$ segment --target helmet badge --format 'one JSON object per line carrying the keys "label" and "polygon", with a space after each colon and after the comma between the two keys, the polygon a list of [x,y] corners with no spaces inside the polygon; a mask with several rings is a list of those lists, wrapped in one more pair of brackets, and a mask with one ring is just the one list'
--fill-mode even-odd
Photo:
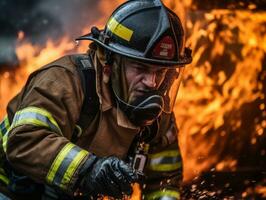
{"label": "helmet badge", "polygon": [[167,59],[173,59],[173,58],[175,55],[175,43],[173,39],[169,36],[164,36],[157,44],[153,50],[152,55],[154,56],[152,57]]}

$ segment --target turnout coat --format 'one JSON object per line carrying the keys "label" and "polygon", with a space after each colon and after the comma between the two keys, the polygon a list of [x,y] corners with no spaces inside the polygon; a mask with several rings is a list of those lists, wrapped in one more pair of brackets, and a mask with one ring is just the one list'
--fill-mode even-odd
{"label": "turnout coat", "polygon": [[[24,187],[29,188],[32,182],[38,185],[45,185],[72,196],[75,194],[80,172],[85,161],[90,158],[91,152],[100,157],[113,155],[126,160],[129,149],[134,139],[140,132],[140,128],[132,125],[122,111],[118,109],[110,91],[110,86],[102,81],[101,65],[94,56],[91,60],[88,55],[67,55],[39,69],[31,74],[21,92],[10,101],[7,107],[6,115],[0,126],[0,150],[1,154],[0,173],[1,191],[14,199],[19,199],[29,194],[25,192],[20,193],[20,176],[32,180],[21,182]],[[158,199],[164,196],[174,199],[179,199],[179,184],[181,180],[181,174],[182,168],[180,152],[178,147],[176,122],[173,114],[162,114],[157,121],[159,126],[155,129],[156,135],[150,142],[149,157],[145,170],[146,177],[143,191],[146,199]],[[85,96],[78,68],[77,57],[83,66],[96,71],[95,83],[86,83],[88,88],[95,87],[99,102],[99,106],[91,119],[87,123],[86,129],[78,124],[80,120]],[[73,133],[77,134],[74,141]]]}

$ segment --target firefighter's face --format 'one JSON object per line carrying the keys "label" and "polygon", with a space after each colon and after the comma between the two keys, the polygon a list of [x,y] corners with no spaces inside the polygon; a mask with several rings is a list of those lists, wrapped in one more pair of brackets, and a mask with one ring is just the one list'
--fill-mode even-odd
{"label": "firefighter's face", "polygon": [[142,96],[146,96],[145,94],[157,91],[161,85],[165,77],[167,70],[167,68],[163,68],[159,66],[155,65],[138,62],[131,60],[127,60],[125,63],[125,71],[126,79],[128,87],[128,92],[129,96],[128,103],[133,102],[138,98]]}

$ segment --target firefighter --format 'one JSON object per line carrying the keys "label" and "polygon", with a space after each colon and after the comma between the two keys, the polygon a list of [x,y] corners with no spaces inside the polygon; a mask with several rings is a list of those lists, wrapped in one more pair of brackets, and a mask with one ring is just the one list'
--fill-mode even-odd
{"label": "firefighter", "polygon": [[173,111],[175,99],[185,65],[192,61],[190,49],[183,47],[184,37],[183,29],[180,21],[176,14],[162,4],[161,0],[132,0],[124,3],[114,11],[103,30],[93,27],[90,33],[76,40],[92,40],[87,54],[65,56],[39,69],[31,74],[21,92],[10,101],[7,107],[7,114],[1,124],[1,167],[0,174],[2,198],[11,199],[79,199],[98,198],[102,195],[119,199],[132,194],[132,183],[139,182],[143,188],[143,199],[180,199],[179,187],[182,177],[182,168],[181,157],[177,140],[177,129]]}

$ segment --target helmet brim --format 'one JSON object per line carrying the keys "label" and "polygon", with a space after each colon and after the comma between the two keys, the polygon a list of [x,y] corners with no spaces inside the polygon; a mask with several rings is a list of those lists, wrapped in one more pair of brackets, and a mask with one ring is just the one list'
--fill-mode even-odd
{"label": "helmet brim", "polygon": [[[156,59],[152,59],[134,55],[127,53],[123,52],[120,50],[110,46],[104,43],[100,40],[97,38],[95,36],[94,38],[92,33],[88,33],[90,34],[87,34],[75,39],[77,41],[84,40],[88,40],[93,41],[100,45],[100,46],[120,55],[125,56],[129,58],[135,59],[142,62],[152,64],[167,66],[171,66],[182,67],[187,64],[189,64],[192,62],[192,58],[191,55],[187,55],[186,51],[185,50],[185,55],[178,60],[179,61],[168,60]],[[103,32],[102,30],[101,32]]]}

